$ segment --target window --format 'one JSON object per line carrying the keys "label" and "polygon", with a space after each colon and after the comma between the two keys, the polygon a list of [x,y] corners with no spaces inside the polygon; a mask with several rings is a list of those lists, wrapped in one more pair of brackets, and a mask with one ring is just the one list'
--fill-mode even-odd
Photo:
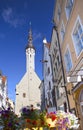
{"label": "window", "polygon": [[69,19],[71,12],[73,4],[73,0],[67,0],[66,4],[66,8],[65,8],[67,20]]}
{"label": "window", "polygon": [[23,98],[27,97],[26,96],[26,93],[23,93]]}
{"label": "window", "polygon": [[67,104],[68,103],[64,102],[64,111],[67,112]]}
{"label": "window", "polygon": [[55,57],[53,53],[53,55],[53,61],[54,63],[54,59]]}
{"label": "window", "polygon": [[56,69],[54,67],[54,73],[56,77]]}
{"label": "window", "polygon": [[56,100],[55,91],[55,87],[54,85],[52,92],[52,96],[53,106],[56,106]]}
{"label": "window", "polygon": [[59,66],[60,64],[59,54],[57,57],[57,62]]}
{"label": "window", "polygon": [[57,16],[57,20],[60,21],[61,11],[60,5],[58,5],[58,9]]}
{"label": "window", "polygon": [[48,100],[50,100],[51,96],[49,91],[48,94]]}
{"label": "window", "polygon": [[56,87],[56,95],[58,100],[60,96],[59,95],[59,89],[60,88]]}
{"label": "window", "polygon": [[58,70],[58,66],[56,61],[55,66],[56,66],[56,70]]}
{"label": "window", "polygon": [[51,84],[49,80],[49,91],[51,88]]}
{"label": "window", "polygon": [[63,23],[62,21],[61,29],[61,33],[60,31],[61,37],[61,39],[63,43],[65,32],[65,28]]}
{"label": "window", "polygon": [[66,67],[67,72],[69,72],[72,67],[72,62],[70,53],[69,49],[67,49],[65,54],[64,59]]}
{"label": "window", "polygon": [[76,53],[77,56],[79,56],[79,55],[83,49],[83,30],[82,25],[80,21],[79,16],[78,18],[73,31],[73,36],[72,34],[73,38],[73,41]]}
{"label": "window", "polygon": [[58,46],[57,40],[55,43],[56,47]]}
{"label": "window", "polygon": [[48,66],[48,75],[50,72],[50,68]]}
{"label": "window", "polygon": [[63,103],[60,107],[59,105],[59,110],[65,111],[64,110],[64,105]]}

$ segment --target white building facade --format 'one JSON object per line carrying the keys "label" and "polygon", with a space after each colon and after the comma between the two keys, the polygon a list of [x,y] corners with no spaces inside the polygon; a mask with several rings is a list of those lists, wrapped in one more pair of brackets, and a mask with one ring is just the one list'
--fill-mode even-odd
{"label": "white building facade", "polygon": [[35,49],[32,43],[32,31],[31,29],[29,30],[28,43],[26,47],[26,72],[19,83],[16,86],[16,96],[15,109],[15,113],[19,115],[20,115],[20,113],[23,107],[27,107],[31,105],[35,106],[33,107],[39,109],[41,108],[39,107],[41,102],[40,94],[40,90],[39,88],[41,81],[37,75],[35,71]]}
{"label": "white building facade", "polygon": [[5,109],[6,109],[6,105],[7,93],[7,80],[6,76],[2,75],[1,71],[0,73],[0,110]]}
{"label": "white building facade", "polygon": [[45,106],[48,112],[50,112],[54,110],[56,110],[55,106],[53,102],[54,101],[53,98],[53,92],[52,94],[53,88],[52,73],[51,64],[50,51],[49,53],[50,49],[50,44],[46,42],[48,41],[45,41],[45,38],[43,42],[45,42],[44,45],[44,49],[43,64],[43,68],[44,82],[45,97]]}

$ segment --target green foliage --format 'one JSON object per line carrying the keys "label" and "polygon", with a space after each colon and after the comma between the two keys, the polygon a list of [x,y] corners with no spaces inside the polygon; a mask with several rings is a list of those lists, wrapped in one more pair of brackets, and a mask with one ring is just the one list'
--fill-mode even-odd
{"label": "green foliage", "polygon": [[39,113],[38,115],[39,111],[35,109],[33,111],[33,107],[32,109],[24,108],[23,107],[21,117],[25,119],[30,118],[28,119],[35,120],[33,119],[37,120],[39,117]]}
{"label": "green foliage", "polygon": [[17,114],[16,116],[14,112],[9,109],[11,108],[6,109],[8,110],[4,110],[0,111],[0,126],[3,126],[4,130],[17,130],[15,129],[20,130],[20,126],[19,119],[17,116]]}

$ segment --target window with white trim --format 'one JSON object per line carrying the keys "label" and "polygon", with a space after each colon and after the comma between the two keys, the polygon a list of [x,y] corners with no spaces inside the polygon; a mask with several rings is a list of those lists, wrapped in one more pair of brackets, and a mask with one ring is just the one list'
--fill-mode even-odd
{"label": "window with white trim", "polygon": [[62,21],[61,29],[61,33],[60,31],[61,37],[62,42],[64,39],[65,32],[65,28],[63,23]]}
{"label": "window with white trim", "polygon": [[79,18],[78,19],[74,28],[72,38],[73,36],[73,41],[76,53],[76,54],[78,57],[83,49],[83,28]]}
{"label": "window with white trim", "polygon": [[64,60],[66,67],[66,71],[69,72],[71,70],[72,66],[72,62],[71,55],[68,47],[67,49],[64,56]]}
{"label": "window with white trim", "polygon": [[69,19],[73,5],[73,1],[75,0],[67,0],[66,3],[66,8],[65,8],[67,20]]}

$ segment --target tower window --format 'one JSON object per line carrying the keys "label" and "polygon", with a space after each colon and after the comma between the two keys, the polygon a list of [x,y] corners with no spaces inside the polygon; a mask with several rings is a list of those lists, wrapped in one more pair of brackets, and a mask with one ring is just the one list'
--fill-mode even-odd
{"label": "tower window", "polygon": [[31,58],[31,53],[30,56]]}
{"label": "tower window", "polygon": [[23,93],[23,98],[27,97],[26,96],[26,93]]}

